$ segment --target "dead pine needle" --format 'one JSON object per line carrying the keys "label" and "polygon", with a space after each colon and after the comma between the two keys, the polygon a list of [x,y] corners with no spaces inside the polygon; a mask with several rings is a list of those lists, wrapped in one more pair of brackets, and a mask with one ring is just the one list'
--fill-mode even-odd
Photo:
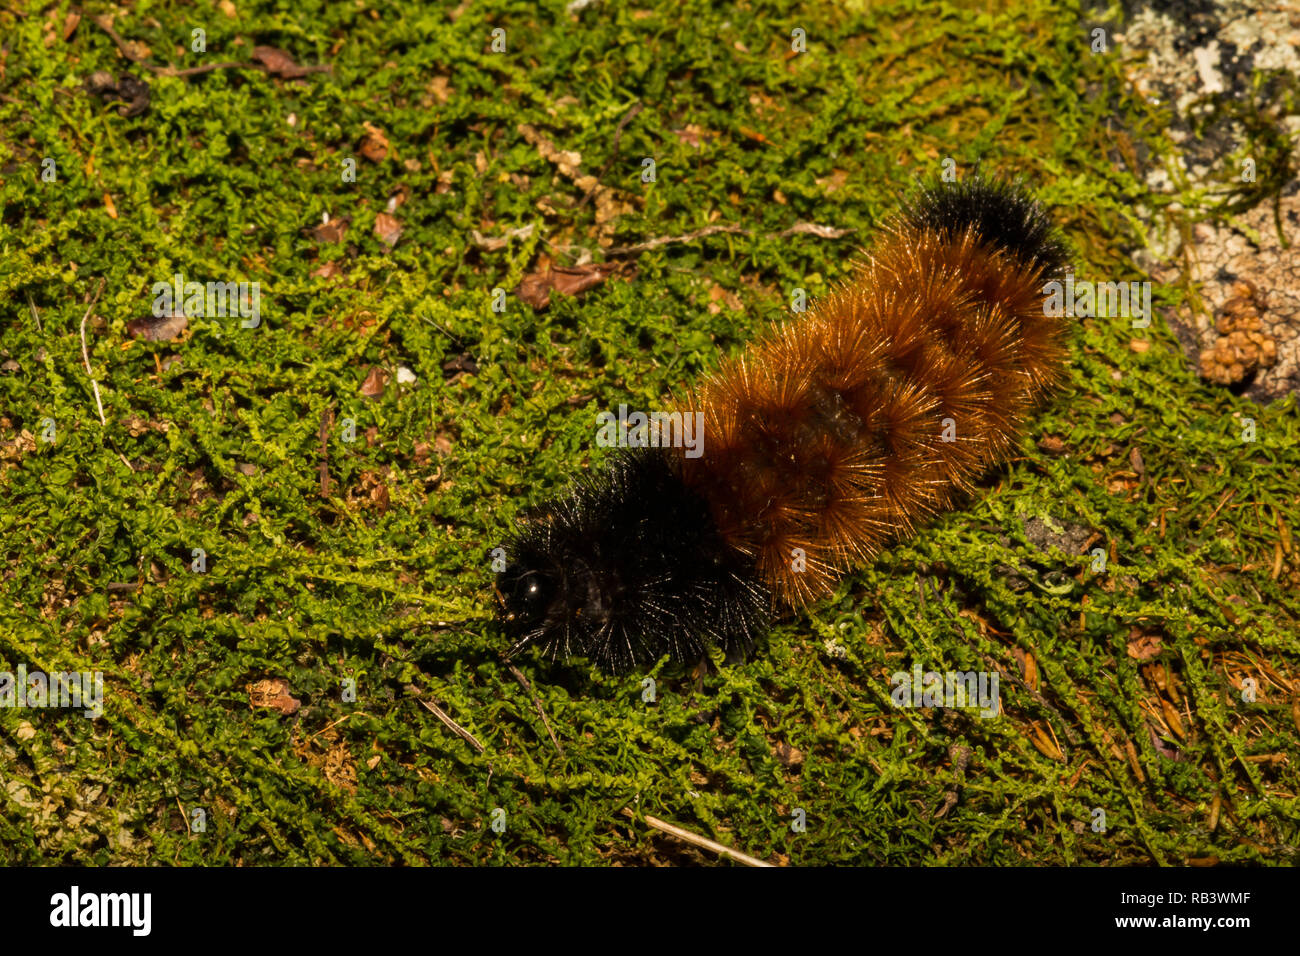
{"label": "dead pine needle", "polygon": [[562,760],[565,759],[565,752],[553,731],[540,701],[527,679],[512,663],[507,666],[512,675],[530,696],[537,711],[551,740]]}
{"label": "dead pine needle", "polygon": [[27,296],[32,313],[37,327],[37,331],[43,334],[43,330],[38,311],[30,292],[28,292]]}
{"label": "dead pine needle", "polygon": [[105,281],[102,277],[100,282],[80,323],[80,335],[84,362],[88,376],[91,382],[102,427],[107,427],[100,393],[97,382],[94,378],[89,359],[85,330],[86,324],[103,289]]}
{"label": "dead pine needle", "polygon": [[[606,256],[619,256],[637,254],[666,245],[688,242],[718,234],[734,234],[751,236],[755,235],[754,231],[734,224],[716,224],[692,232],[680,235],[656,237],[636,244],[616,247],[605,250]],[[851,234],[855,230],[847,228],[840,228],[807,222],[800,222],[778,234],[767,234],[765,238],[781,238],[799,234],[807,234],[826,239],[837,239]]]}
{"label": "dead pine needle", "polygon": [[[689,844],[751,867],[771,868],[775,865],[759,859],[648,815],[641,818],[651,827]],[[622,814],[630,819],[637,819],[631,808],[624,808]]]}
{"label": "dead pine needle", "polygon": [[472,746],[478,753],[485,753],[485,747],[468,731],[451,718],[446,712],[430,701],[421,699],[420,703],[433,713],[441,722]]}

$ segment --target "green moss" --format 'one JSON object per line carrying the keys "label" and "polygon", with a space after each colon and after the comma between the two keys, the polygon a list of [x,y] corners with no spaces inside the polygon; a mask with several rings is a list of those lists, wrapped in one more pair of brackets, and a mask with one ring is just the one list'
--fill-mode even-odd
{"label": "green moss", "polygon": [[[803,863],[1074,863],[1291,862],[1297,841],[1296,636],[1295,553],[1271,576],[1282,528],[1300,530],[1295,402],[1260,409],[1199,384],[1160,320],[1139,354],[1123,320],[1081,321],[1067,388],[1034,424],[1021,461],[988,479],[979,496],[846,581],[832,599],[779,627],[758,660],[695,680],[680,667],[656,667],[657,700],[643,703],[641,681],[520,660],[565,754],[556,751],[530,697],[499,660],[488,559],[522,507],[591,465],[594,411],[656,398],[706,370],[784,312],[795,287],[819,295],[850,274],[853,250],[911,181],[950,157],[1040,182],[1087,274],[1129,280],[1142,182],[1108,158],[1110,117],[1158,150],[1161,122],[1127,92],[1113,58],[1088,55],[1083,24],[1044,0],[972,9],[905,2],[811,13],[793,4],[609,6],[570,17],[561,3],[467,4],[451,15],[424,5],[240,5],[234,19],[213,5],[137,4],[115,29],[179,66],[248,58],[255,44],[334,69],[299,81],[225,69],[190,77],[150,76],[151,110],[130,120],[80,87],[89,72],[126,68],[113,42],[86,17],[68,42],[43,13],[2,10],[0,324],[8,369],[1,380],[0,459],[0,668],[104,671],[104,717],[0,708],[0,846],[6,862],[167,863],[589,863],[711,860],[620,815],[629,806],[767,858]],[[636,257],[637,271],[538,314],[512,297],[504,314],[490,310],[492,288],[512,289],[540,257],[687,233],[717,222],[752,230],[659,247]],[[261,327],[196,317],[182,343],[136,342],[125,326],[150,311],[150,286],[179,272],[194,280],[261,282]],[[1002,718],[891,707],[888,674],[923,668],[1003,670]],[[619,194],[630,210],[612,220],[524,136],[529,123]],[[1109,561],[1029,541],[1027,519],[1085,529]],[[293,716],[250,705],[249,684],[283,678],[303,707]],[[108,425],[101,426],[78,329],[99,278],[106,284],[86,338]],[[417,375],[370,400],[359,389],[373,365]],[[372,232],[393,195],[404,232],[391,251]],[[377,164],[359,156],[367,122],[383,129],[392,153]],[[842,240],[778,235],[801,220],[856,231]],[[1153,737],[1161,695],[1179,713],[1184,740]],[[482,744],[480,754],[416,701],[431,698]],[[324,214],[352,219],[340,243],[312,237]],[[532,225],[532,236],[486,251],[473,240]],[[179,55],[196,23],[207,30],[208,53]],[[465,352],[479,371],[445,378],[443,362]],[[322,416],[328,416],[328,495],[320,482]],[[744,308],[710,310],[714,287],[736,294]],[[1145,634],[1161,649],[1144,663],[1127,652]],[[807,30],[808,53],[787,58],[793,28]],[[1026,652],[1037,663],[1037,689],[1020,678]],[[1240,415],[1254,418],[1259,440],[1242,443]],[[1242,702],[1240,678],[1258,680],[1258,701]],[[192,809],[206,810],[206,832],[186,831]],[[641,158],[656,159],[657,182],[641,183]],[[1041,452],[1033,437],[1059,438],[1064,454]],[[493,28],[506,29],[507,53],[490,52]],[[42,158],[55,159],[58,182],[40,181]],[[357,680],[356,703],[340,699],[344,679]],[[332,261],[343,278],[312,276]]]}

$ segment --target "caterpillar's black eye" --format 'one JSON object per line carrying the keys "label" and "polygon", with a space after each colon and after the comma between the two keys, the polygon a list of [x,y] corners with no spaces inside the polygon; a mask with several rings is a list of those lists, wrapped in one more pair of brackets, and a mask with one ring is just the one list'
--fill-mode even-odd
{"label": "caterpillar's black eye", "polygon": [[521,567],[512,567],[506,571],[500,585],[505,621],[517,627],[530,625],[543,617],[554,598],[554,583],[549,575],[538,571],[531,571]]}
{"label": "caterpillar's black eye", "polygon": [[546,601],[546,591],[541,575],[534,573],[527,573],[520,578],[515,589],[516,601],[527,610],[538,610]]}

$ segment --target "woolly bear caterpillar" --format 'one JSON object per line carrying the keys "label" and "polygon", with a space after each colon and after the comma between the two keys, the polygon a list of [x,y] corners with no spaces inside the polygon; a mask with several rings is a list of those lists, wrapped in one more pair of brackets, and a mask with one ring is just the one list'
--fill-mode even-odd
{"label": "woolly bear caterpillar", "polygon": [[733,661],[748,655],[776,612],[806,605],[827,593],[841,575],[973,489],[974,478],[1012,455],[1030,411],[1059,378],[1065,355],[1063,321],[1044,310],[1041,287],[1065,265],[1065,248],[1040,205],[1017,185],[974,177],[922,188],[882,229],[853,280],[782,328],[756,341],[691,390],[682,411],[704,415],[704,454],[693,459],[674,447],[618,452],[602,474],[584,477],[565,495],[542,506],[507,545],[507,567],[498,577],[499,621],[513,642],[510,654],[534,645],[552,658],[581,656],[614,673],[660,659],[696,660],[716,645]]}

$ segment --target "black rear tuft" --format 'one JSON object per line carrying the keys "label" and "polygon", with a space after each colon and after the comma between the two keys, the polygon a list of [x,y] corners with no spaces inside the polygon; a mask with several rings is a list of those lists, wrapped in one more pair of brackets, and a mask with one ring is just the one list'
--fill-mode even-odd
{"label": "black rear tuft", "polygon": [[506,546],[507,566],[497,581],[501,596],[500,623],[514,643],[510,653],[535,645],[551,658],[583,656],[607,671],[620,672],[656,661],[666,654],[678,661],[698,660],[712,644],[723,647],[729,659],[748,654],[769,623],[770,597],[751,561],[720,538],[704,500],[684,485],[661,449],[647,449],[615,453],[605,473],[581,479],[567,495],[545,504]]}
{"label": "black rear tuft", "polygon": [[1067,252],[1063,241],[1053,226],[1044,208],[1019,183],[987,178],[976,174],[958,182],[933,181],[920,187],[916,194],[903,206],[902,215],[904,222],[918,227],[931,229],[953,239],[972,226],[982,240],[1015,256],[1028,266],[1041,268],[1047,277],[1059,275],[1067,260]]}

